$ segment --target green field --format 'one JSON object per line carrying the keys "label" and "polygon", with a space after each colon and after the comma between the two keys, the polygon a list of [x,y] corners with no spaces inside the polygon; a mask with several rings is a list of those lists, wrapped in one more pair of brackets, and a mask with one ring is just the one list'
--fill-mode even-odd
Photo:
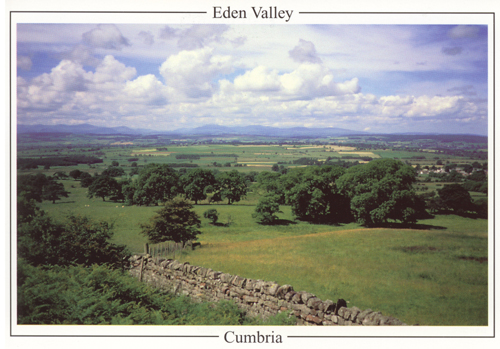
{"label": "green field", "polygon": [[[369,308],[397,318],[408,324],[433,325],[488,325],[488,220],[467,218],[454,215],[444,215],[420,221],[413,228],[369,229],[355,223],[335,225],[313,224],[294,220],[290,207],[281,205],[278,225],[261,225],[251,216],[261,194],[253,186],[245,199],[232,205],[210,205],[205,200],[193,208],[202,217],[204,211],[214,207],[219,213],[219,225],[211,225],[207,219],[202,219],[200,246],[182,256],[183,261],[241,276],[292,285],[296,291],[308,291],[325,300],[343,298],[351,305],[364,309]],[[293,161],[304,157],[323,160],[329,157],[340,158],[349,154],[348,162],[362,156],[409,159],[413,156],[424,154],[425,158],[417,163],[436,164],[436,156],[456,162],[474,162],[472,158],[447,155],[436,155],[431,151],[416,154],[412,151],[383,149],[358,149],[349,145],[285,144],[250,145],[212,144],[167,145],[161,147],[144,140],[139,144],[110,146],[116,139],[103,137],[94,143],[102,155],[103,163],[99,164],[31,170],[18,170],[19,175],[41,172],[49,176],[60,170],[68,173],[75,168],[91,173],[100,173],[114,161],[118,161],[127,174],[131,169],[130,158],[137,158],[138,167],[151,163],[196,164],[201,167],[223,171],[232,169],[238,163],[237,170],[247,173],[253,171],[268,171],[278,162],[289,168],[297,166]],[[126,245],[132,253],[141,253],[147,238],[140,234],[140,223],[146,223],[159,207],[130,206],[98,198],[87,199],[87,189],[81,188],[79,180],[61,180],[70,195],[53,204],[46,200],[38,206],[58,220],[63,220],[70,214],[86,215],[96,220],[104,220],[114,224],[113,242]],[[44,147],[26,143],[18,155],[24,157],[33,157],[78,154],[92,155],[97,151],[90,151],[85,145],[92,140],[80,139],[73,143],[44,143]],[[195,160],[177,159],[175,154],[207,155]],[[436,190],[446,183],[425,183],[427,190]],[[480,193],[471,193],[474,199],[487,197]],[[72,148],[65,148],[63,144],[72,144]]]}
{"label": "green field", "polygon": [[[308,291],[323,299],[343,298],[362,309],[370,308],[398,318],[409,324],[432,325],[487,325],[488,291],[487,263],[483,262],[487,256],[487,221],[450,215],[419,221],[418,229],[366,229],[355,223],[337,226],[316,224],[294,221],[289,206],[280,207],[284,213],[279,215],[283,224],[269,226],[257,224],[251,216],[255,203],[250,193],[249,199],[233,205],[215,205],[201,204],[194,207],[200,216],[209,208],[218,209],[221,223],[233,222],[227,226],[213,226],[203,218],[200,238],[201,246],[182,256],[182,261],[246,277],[293,285],[296,291]],[[140,223],[145,223],[159,207],[129,207],[118,203],[86,198],[84,191],[75,180],[62,181],[71,194],[55,204],[45,202],[40,206],[52,216],[62,219],[69,213],[81,214],[114,223],[114,242],[124,244],[133,252],[142,252],[146,238],[140,234]]]}

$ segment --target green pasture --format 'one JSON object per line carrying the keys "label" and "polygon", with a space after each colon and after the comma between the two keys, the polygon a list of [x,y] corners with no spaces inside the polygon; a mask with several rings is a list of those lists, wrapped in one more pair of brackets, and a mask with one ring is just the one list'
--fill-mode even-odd
{"label": "green pasture", "polygon": [[[215,208],[219,214],[219,222],[215,226],[203,217],[198,240],[201,246],[182,255],[183,261],[246,277],[292,285],[296,291],[308,291],[323,299],[335,300],[343,298],[361,309],[369,308],[400,319],[408,324],[433,325],[460,325],[483,326],[488,324],[488,220],[467,218],[453,215],[442,215],[426,220],[421,220],[413,228],[367,229],[355,223],[336,225],[312,224],[294,220],[290,207],[281,205],[278,225],[261,225],[251,216],[261,195],[251,187],[246,199],[232,205],[220,204],[216,205],[203,201],[193,209],[202,217],[206,209]],[[213,161],[224,165],[228,161],[232,167],[216,167],[219,171],[232,170],[235,162],[248,165],[236,168],[240,172],[269,171],[272,165],[279,162],[286,162],[285,167],[295,167],[287,163],[303,157],[323,159],[345,155],[360,156],[355,148],[341,150],[333,148],[306,144],[290,145],[233,145],[229,144],[155,145],[152,140],[143,139],[131,146],[108,146],[121,139],[110,137],[69,137],[46,143],[34,142],[26,144],[19,156],[28,157],[80,154],[92,156],[85,146],[102,147],[103,164],[56,167],[46,170],[18,171],[22,174],[41,172],[49,176],[60,170],[68,173],[75,168],[90,173],[101,172],[117,160],[127,173],[132,169],[128,158],[138,157],[138,165],[143,166],[149,163],[191,163],[190,159],[175,159],[175,154],[211,154],[191,162],[202,167],[214,168]],[[70,179],[61,181],[70,195],[54,203],[46,201],[38,205],[57,220],[62,220],[70,214],[79,214],[113,223],[114,231],[113,242],[126,245],[132,253],[141,253],[147,238],[140,234],[140,223],[146,223],[159,207],[129,206],[97,198],[87,199],[87,189],[81,188],[79,181]],[[413,164],[435,164],[437,155],[442,160],[458,163],[472,160],[427,152],[393,151],[389,149],[365,150],[383,158],[410,158],[414,156],[426,156],[425,160],[408,159]],[[424,183],[428,190],[437,190],[447,183]],[[169,155],[156,153],[156,148],[168,148]],[[474,200],[487,196],[480,193],[471,193]],[[221,154],[236,154],[238,158],[221,156]],[[72,149],[64,148],[65,144],[72,144]]]}
{"label": "green pasture", "polygon": [[[203,218],[198,241],[202,244],[193,251],[185,252],[181,259],[190,263],[241,276],[292,285],[296,291],[308,291],[323,299],[343,298],[361,309],[369,308],[400,319],[408,324],[433,325],[487,325],[488,293],[488,235],[487,220],[466,218],[453,215],[436,216],[432,219],[420,220],[414,228],[370,229],[362,227],[355,223],[335,226],[295,221],[289,207],[282,205],[278,225],[260,225],[251,216],[259,196],[257,192],[250,192],[246,199],[233,205],[200,203],[193,208],[201,216],[209,208],[218,209],[219,224],[213,225]],[[86,215],[98,220],[105,220],[114,224],[113,242],[124,244],[133,252],[142,252],[146,238],[140,234],[140,223],[146,222],[159,207],[138,207],[86,197],[86,189],[80,188],[78,181],[64,180],[64,184],[70,195],[54,204],[45,201],[39,206],[56,219],[64,219],[69,213]]]}

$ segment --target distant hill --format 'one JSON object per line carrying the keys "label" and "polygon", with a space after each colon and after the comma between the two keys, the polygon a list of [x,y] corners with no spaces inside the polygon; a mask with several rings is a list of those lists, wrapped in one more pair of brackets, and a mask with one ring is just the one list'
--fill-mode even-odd
{"label": "distant hill", "polygon": [[194,128],[183,128],[171,131],[162,131],[146,129],[134,129],[127,127],[101,127],[88,124],[72,125],[17,125],[17,134],[34,133],[62,133],[85,134],[100,134],[153,135],[151,134],[164,135],[208,136],[240,135],[253,136],[284,137],[309,137],[313,138],[343,136],[357,134],[367,134],[366,132],[356,131],[339,128],[308,128],[304,127],[282,128],[255,125],[247,126],[236,126],[206,125]]}

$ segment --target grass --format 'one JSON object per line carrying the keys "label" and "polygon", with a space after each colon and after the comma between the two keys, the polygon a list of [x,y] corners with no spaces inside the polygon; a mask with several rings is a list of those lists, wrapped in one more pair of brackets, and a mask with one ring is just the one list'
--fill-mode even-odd
{"label": "grass", "polygon": [[362,309],[370,308],[398,318],[409,324],[432,325],[487,325],[487,264],[459,258],[464,256],[487,257],[487,234],[439,230],[369,229],[359,228],[292,236],[284,236],[254,240],[229,242],[225,241],[202,243],[202,247],[184,257],[190,263],[250,278],[276,281],[281,284],[292,284],[296,291],[306,290],[323,299],[343,298]]}
{"label": "grass", "polygon": [[[214,207],[219,213],[219,225],[211,225],[207,219],[201,218],[200,247],[182,256],[183,261],[242,276],[292,285],[296,291],[306,290],[325,300],[343,298],[361,309],[369,308],[397,318],[409,324],[462,326],[467,325],[487,325],[488,301],[488,265],[484,262],[488,255],[488,220],[446,215],[420,221],[416,229],[367,229],[354,223],[335,226],[295,221],[289,206],[281,206],[280,225],[260,225],[251,216],[260,194],[251,190],[243,201],[231,205],[210,205],[203,201],[193,209],[202,217],[204,211]],[[64,179],[64,184],[70,195],[54,204],[45,201],[39,206],[59,221],[69,214],[80,214],[114,223],[113,243],[125,244],[133,254],[142,252],[146,237],[140,234],[140,224],[148,221],[158,207],[129,207],[119,203],[86,198],[86,189],[81,188],[78,181]],[[215,161],[221,163],[232,162],[235,158],[217,157],[216,154],[238,154],[238,162],[259,162],[262,166],[251,166],[236,168],[243,172],[269,170],[269,165],[281,161],[290,161],[303,157],[325,158],[337,154],[324,149],[305,146],[263,146],[203,145],[187,146],[168,146],[168,152],[195,154],[214,152],[214,156],[194,161],[204,167]],[[128,171],[130,164],[127,160],[139,147],[122,149],[105,149],[106,155],[104,162],[90,169],[85,165],[77,166],[81,171],[101,172],[115,159]],[[147,163],[190,162],[170,156],[140,156],[138,163],[141,167]],[[410,157],[421,153],[388,150],[373,152],[382,157]],[[49,175],[61,170],[67,173],[74,168],[54,168],[43,172]],[[440,189],[444,183],[425,183],[430,190]],[[48,155],[37,149],[28,151],[32,155]],[[142,149],[154,149],[154,145]],[[434,162],[433,155],[427,157]],[[222,167],[218,170],[234,169]]]}
{"label": "grass", "polygon": [[[294,221],[290,208],[282,205],[279,225],[260,225],[251,217],[258,194],[250,193],[248,199],[232,205],[209,205],[203,202],[193,208],[202,217],[204,211],[214,207],[219,213],[219,225],[213,225],[203,218],[199,240],[202,246],[182,256],[182,261],[245,277],[292,285],[296,291],[308,291],[325,300],[343,298],[361,309],[369,308],[397,318],[409,324],[432,325],[487,325],[487,270],[487,263],[482,262],[487,256],[487,220],[447,215],[419,221],[418,229],[367,229],[354,223],[336,226]],[[99,199],[88,199],[77,181],[67,180],[63,183],[71,195],[55,205],[45,201],[41,207],[56,218],[62,219],[69,213],[85,214],[95,219],[114,222],[114,242],[126,244],[132,252],[142,252],[146,238],[140,234],[139,224],[147,221],[159,207],[129,207]],[[229,218],[233,222],[226,226]]]}

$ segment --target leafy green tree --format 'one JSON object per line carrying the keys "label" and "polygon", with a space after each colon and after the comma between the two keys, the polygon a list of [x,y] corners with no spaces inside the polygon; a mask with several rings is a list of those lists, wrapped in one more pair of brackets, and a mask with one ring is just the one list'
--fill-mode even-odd
{"label": "leafy green tree", "polygon": [[281,189],[285,196],[285,203],[291,205],[292,211],[298,218],[303,220],[318,221],[341,222],[348,221],[352,218],[350,211],[348,197],[340,192],[336,184],[336,180],[342,176],[345,172],[344,168],[337,166],[310,166],[308,167],[292,169],[285,175],[280,178],[280,183]]}
{"label": "leafy green tree", "polygon": [[88,197],[90,198],[97,197],[101,197],[104,202],[107,197],[117,196],[119,188],[118,183],[114,178],[105,175],[101,175],[93,180],[91,184],[88,189]]}
{"label": "leafy green tree", "polygon": [[83,172],[77,169],[73,170],[69,172],[69,176],[73,178],[75,180],[79,179],[80,177]]}
{"label": "leafy green tree", "polygon": [[28,200],[32,199],[38,202],[42,202],[43,187],[48,184],[51,180],[46,175],[39,173],[35,175],[24,175],[18,176],[17,181],[17,196],[21,195]]}
{"label": "leafy green tree", "polygon": [[54,173],[52,177],[55,179],[59,180],[63,180],[68,178],[68,174],[67,176],[66,172],[62,171],[57,171],[59,172]]}
{"label": "leafy green tree", "polygon": [[173,198],[179,193],[179,177],[175,170],[174,170],[167,165],[153,164],[155,163],[147,165],[140,170],[139,176],[135,184],[136,191],[135,189],[133,200],[134,204],[143,205],[148,205],[153,204],[157,206],[160,202],[164,202]]}
{"label": "leafy green tree", "polygon": [[64,189],[64,184],[53,181],[49,181],[43,188],[42,197],[44,200],[48,200],[55,204],[55,201],[61,199],[61,197],[68,197],[69,192]]}
{"label": "leafy green tree", "polygon": [[86,172],[82,172],[79,178],[80,178],[80,184],[82,188],[87,188],[91,185],[94,178],[88,173]]}
{"label": "leafy green tree", "polygon": [[459,213],[463,213],[469,211],[473,211],[472,200],[469,192],[462,185],[456,184],[446,184],[442,188],[437,190],[440,198],[446,207],[455,211]]}
{"label": "leafy green tree", "polygon": [[219,215],[216,209],[209,209],[203,213],[204,218],[208,219],[215,225],[218,219]]}
{"label": "leafy green tree", "polygon": [[30,222],[32,219],[38,215],[40,211],[33,199],[28,199],[21,195],[17,195],[17,222],[18,224]]}
{"label": "leafy green tree", "polygon": [[385,223],[389,219],[396,220],[406,223],[412,223],[416,221],[417,205],[416,194],[412,184],[417,180],[413,167],[392,159],[376,159],[367,164],[359,165],[350,168],[335,182],[340,190],[351,199],[351,208],[357,221],[366,225],[374,225]]}
{"label": "leafy green tree", "polygon": [[116,177],[123,176],[125,173],[124,169],[120,167],[109,167],[102,172],[102,175],[112,177]]}
{"label": "leafy green tree", "polygon": [[25,222],[18,225],[18,255],[33,265],[59,265],[63,266],[81,264],[89,266],[95,263],[101,264],[106,263],[116,267],[120,267],[124,257],[128,256],[125,247],[109,243],[112,234],[110,225],[106,222],[95,222],[86,217],[70,215],[65,224],[56,223],[47,215],[42,213],[35,216],[29,222]]}
{"label": "leafy green tree", "polygon": [[193,206],[183,199],[176,198],[166,202],[164,206],[151,218],[149,223],[141,224],[142,234],[148,237],[150,242],[157,243],[172,240],[176,242],[184,242],[195,239],[201,232],[196,229],[200,227],[201,222],[197,214],[192,210]]}
{"label": "leafy green tree", "polygon": [[246,184],[245,177],[236,170],[225,172],[221,172],[216,176],[217,182],[216,187],[222,199],[227,199],[229,205],[235,202],[239,202],[247,193],[247,188]]}
{"label": "leafy green tree", "polygon": [[197,204],[199,200],[204,200],[207,198],[207,194],[216,183],[215,177],[212,171],[207,169],[195,169],[189,171],[180,178],[181,183],[183,188],[183,192],[186,198],[193,201]]}
{"label": "leafy green tree", "polygon": [[115,160],[113,162],[112,160],[111,166],[115,167],[119,166],[119,162]]}
{"label": "leafy green tree", "polygon": [[280,184],[280,180],[281,174],[274,172],[262,171],[264,172],[259,173],[256,178],[259,188],[265,190],[266,193],[273,193],[280,196],[283,196],[283,192],[281,191]]}
{"label": "leafy green tree", "polygon": [[258,204],[256,205],[255,212],[252,216],[253,218],[257,218],[260,223],[267,224],[271,224],[277,220],[278,218],[275,213],[282,213],[279,208],[279,195],[269,194],[260,198]]}
{"label": "leafy green tree", "polygon": [[34,200],[41,203],[44,200],[49,200],[54,203],[62,197],[68,197],[69,192],[64,190],[64,185],[56,181],[50,177],[45,176],[44,174],[39,173],[35,175],[28,175],[18,176],[17,191],[18,196],[23,196],[27,200]]}
{"label": "leafy green tree", "polygon": [[481,171],[475,171],[470,175],[467,178],[467,180],[479,182],[483,182],[487,181],[487,176],[484,171],[480,170]]}

